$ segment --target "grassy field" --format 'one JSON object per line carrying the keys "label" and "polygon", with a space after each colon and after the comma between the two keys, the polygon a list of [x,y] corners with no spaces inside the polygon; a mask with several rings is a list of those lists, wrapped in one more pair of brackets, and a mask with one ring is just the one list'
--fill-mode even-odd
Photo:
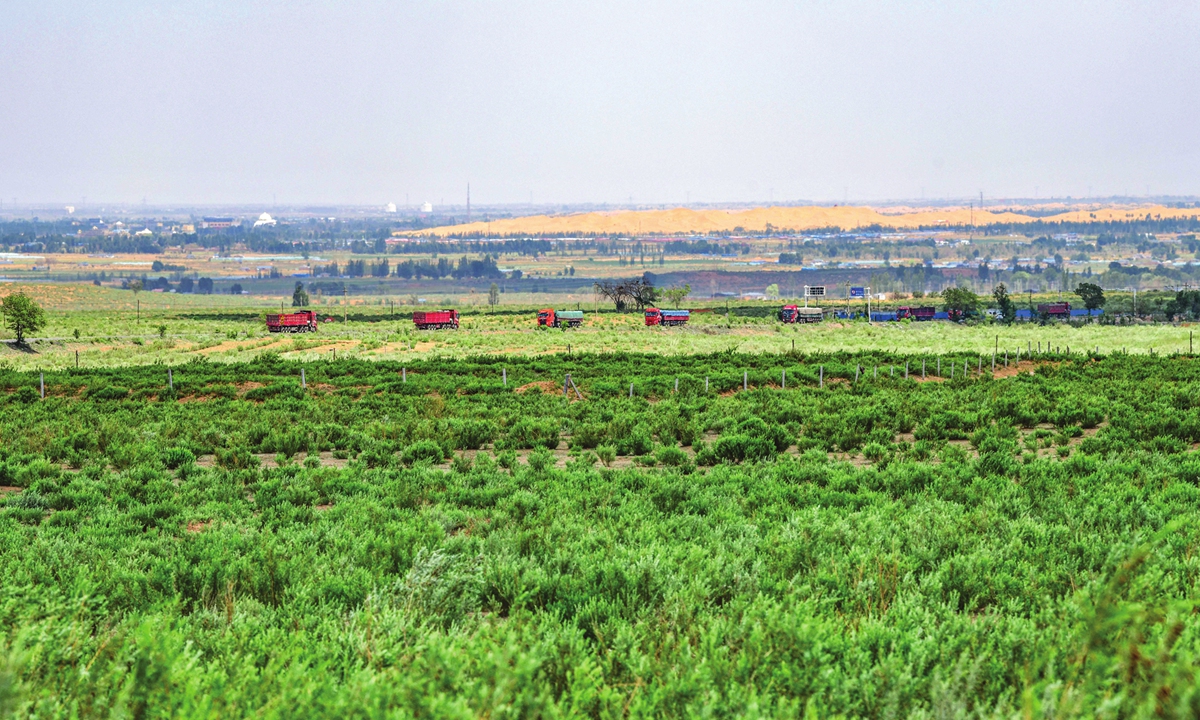
{"label": "grassy field", "polygon": [[493,314],[484,308],[461,308],[463,323],[458,331],[418,331],[409,320],[412,306],[387,306],[382,298],[352,298],[348,304],[317,307],[324,320],[318,334],[272,335],[266,332],[263,314],[279,309],[278,298],[142,294],[89,286],[29,285],[30,293],[47,308],[48,325],[26,349],[0,344],[0,361],[15,369],[57,369],[79,365],[90,367],[187,362],[198,357],[221,362],[247,361],[269,351],[294,360],[314,360],[340,355],[367,359],[409,361],[433,357],[462,357],[487,354],[536,355],[570,352],[648,352],[675,355],[732,351],[752,353],[851,351],[884,351],[926,355],[967,352],[990,356],[995,347],[1015,358],[1018,349],[1054,348],[1058,350],[1171,354],[1189,351],[1190,327],[1165,324],[1128,326],[1038,324],[964,326],[944,322],[904,323],[827,322],[812,326],[784,325],[773,319],[776,303],[743,304],[727,317],[724,306],[694,316],[684,328],[646,328],[640,313],[595,312],[595,303],[578,303],[588,313],[583,327],[568,331],[540,329],[535,326],[536,305],[500,305]]}

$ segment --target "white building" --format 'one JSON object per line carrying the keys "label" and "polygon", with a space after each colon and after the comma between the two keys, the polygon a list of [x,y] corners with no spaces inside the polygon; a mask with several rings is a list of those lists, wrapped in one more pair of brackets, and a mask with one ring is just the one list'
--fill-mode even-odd
{"label": "white building", "polygon": [[390,213],[396,213],[397,209],[395,203],[390,202],[385,205],[385,212]]}
{"label": "white building", "polygon": [[426,213],[430,213],[434,210],[432,205],[428,200],[422,204],[421,208],[421,212]]}
{"label": "white building", "polygon": [[255,228],[262,226],[275,226],[276,222],[269,213],[263,212],[254,224]]}

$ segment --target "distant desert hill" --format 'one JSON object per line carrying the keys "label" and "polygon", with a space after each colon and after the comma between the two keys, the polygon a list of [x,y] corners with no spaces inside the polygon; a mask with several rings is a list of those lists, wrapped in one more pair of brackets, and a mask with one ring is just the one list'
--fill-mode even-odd
{"label": "distant desert hill", "polygon": [[746,232],[787,231],[801,231],[832,227],[851,229],[877,225],[902,229],[941,225],[955,226],[1005,224],[1133,220],[1150,216],[1158,218],[1196,217],[1200,210],[1169,208],[1161,206],[1117,207],[1068,211],[1042,218],[1006,211],[973,210],[962,208],[887,211],[863,206],[758,207],[747,210],[693,210],[685,208],[647,211],[595,212],[555,216],[539,215],[432,228],[406,234],[438,237],[481,234],[495,237],[596,235],[611,234],[629,235]]}

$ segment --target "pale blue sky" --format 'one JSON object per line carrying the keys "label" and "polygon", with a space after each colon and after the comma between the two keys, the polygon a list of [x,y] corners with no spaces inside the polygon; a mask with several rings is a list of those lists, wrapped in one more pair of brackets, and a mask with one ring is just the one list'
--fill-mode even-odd
{"label": "pale blue sky", "polygon": [[522,2],[114,1],[6,0],[0,20],[0,198],[45,201],[256,202],[396,203],[462,199],[468,180],[476,203],[562,202],[680,202],[808,199],[830,201],[978,195],[996,197],[1133,193],[1200,194],[1200,8],[1195,2],[646,2],[556,3]]}

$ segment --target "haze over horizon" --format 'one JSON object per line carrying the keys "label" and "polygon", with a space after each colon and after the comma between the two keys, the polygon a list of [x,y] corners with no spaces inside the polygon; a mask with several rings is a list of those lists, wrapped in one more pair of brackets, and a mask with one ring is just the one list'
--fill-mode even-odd
{"label": "haze over horizon", "polygon": [[0,197],[5,201],[200,203],[462,203],[468,181],[474,203],[660,203],[966,197],[1189,195],[1200,194],[1196,80],[1200,66],[1200,6],[1184,3],[1017,3],[980,7],[853,2],[834,5],[630,3],[583,7],[538,3],[510,4],[256,1],[92,2],[13,0],[0,17]]}

